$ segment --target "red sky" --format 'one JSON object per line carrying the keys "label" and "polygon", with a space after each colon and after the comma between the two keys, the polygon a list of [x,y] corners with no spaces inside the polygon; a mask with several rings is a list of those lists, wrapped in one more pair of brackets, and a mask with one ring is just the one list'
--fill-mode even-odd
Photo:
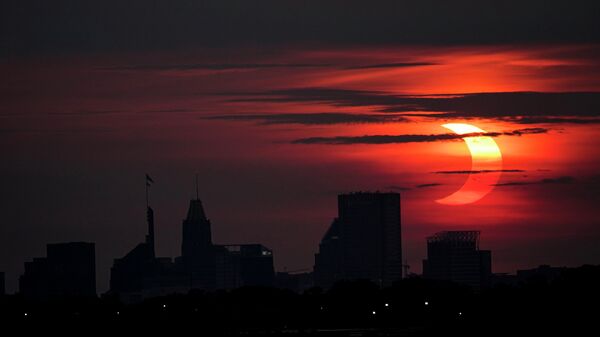
{"label": "red sky", "polygon": [[[573,265],[598,262],[600,173],[600,94],[572,95],[567,93],[600,92],[600,45],[556,44],[549,45],[334,47],[294,45],[283,48],[207,48],[190,51],[75,54],[38,58],[2,59],[1,72],[0,138],[3,227],[0,234],[1,268],[8,271],[9,284],[12,288],[26,258],[43,255],[46,242],[96,241],[100,290],[106,288],[110,263],[144,238],[144,172],[155,178],[151,200],[157,216],[157,250],[161,256],[178,256],[180,249],[181,220],[193,191],[194,174],[199,173],[201,197],[213,225],[214,243],[262,243],[274,250],[277,270],[311,268],[319,240],[336,214],[336,194],[360,190],[401,191],[404,253],[413,272],[420,272],[425,252],[425,237],[439,230],[474,229],[482,230],[481,248],[493,250],[494,272],[507,272],[540,264]],[[471,170],[470,155],[463,140],[439,141],[436,135],[449,133],[442,123],[469,123],[492,133],[502,153],[505,171],[493,191],[477,203],[461,206],[440,205],[434,201],[453,192],[465,182],[467,175],[435,172]],[[400,136],[377,144],[358,136]],[[408,142],[401,135],[425,135],[428,141]],[[347,137],[344,144],[332,144],[334,137]],[[510,92],[541,92],[541,95],[514,95]]]}

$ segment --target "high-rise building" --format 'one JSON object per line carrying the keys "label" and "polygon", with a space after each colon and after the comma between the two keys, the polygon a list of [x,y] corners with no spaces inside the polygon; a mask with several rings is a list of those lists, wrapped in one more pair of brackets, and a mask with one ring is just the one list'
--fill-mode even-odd
{"label": "high-rise building", "polygon": [[70,243],[47,244],[47,258],[34,258],[32,262],[25,262],[25,271],[19,281],[20,292],[27,298],[48,299],[70,297],[96,297],[95,251],[95,243],[77,242]]}
{"label": "high-rise building", "polygon": [[443,231],[435,234],[427,238],[427,259],[423,261],[423,277],[428,279],[447,280],[468,285],[478,289],[489,286],[491,278],[491,252],[488,250],[479,250],[479,231]]}
{"label": "high-rise building", "polygon": [[400,197],[399,193],[361,192],[338,195],[338,216],[333,222],[320,243],[319,252],[315,256],[315,284],[324,287],[329,287],[338,280],[349,279],[369,279],[382,286],[387,286],[402,277],[401,223],[400,212]]}
{"label": "high-rise building", "polygon": [[211,289],[215,287],[215,250],[212,241],[210,220],[206,217],[201,200],[198,198],[190,201],[186,219],[183,220],[182,227],[182,254],[180,260],[184,265],[186,273],[189,274],[190,285],[192,288]]}

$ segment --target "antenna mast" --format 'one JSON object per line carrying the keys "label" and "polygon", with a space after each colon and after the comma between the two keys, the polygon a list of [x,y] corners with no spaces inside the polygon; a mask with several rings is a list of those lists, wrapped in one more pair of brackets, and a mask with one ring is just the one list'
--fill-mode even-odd
{"label": "antenna mast", "polygon": [[195,179],[196,195],[196,200],[199,200],[198,184],[198,175],[196,172]]}

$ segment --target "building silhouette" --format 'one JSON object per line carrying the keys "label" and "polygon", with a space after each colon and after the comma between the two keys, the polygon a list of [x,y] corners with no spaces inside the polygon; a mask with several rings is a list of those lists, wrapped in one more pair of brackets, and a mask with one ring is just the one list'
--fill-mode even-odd
{"label": "building silhouette", "polygon": [[398,280],[402,277],[401,222],[400,213],[400,195],[396,193],[379,193],[358,192],[338,195],[338,217],[334,219],[321,241],[318,252],[315,256],[314,276],[315,284],[322,287],[329,287],[339,280],[360,279],[369,279],[382,286],[391,285],[393,281]]}
{"label": "building silhouette", "polygon": [[6,295],[5,294],[5,274],[4,272],[0,272],[0,296]]}
{"label": "building silhouette", "polygon": [[69,243],[47,244],[47,258],[35,258],[30,262],[25,262],[25,271],[19,280],[20,293],[26,298],[39,299],[52,299],[70,297],[96,297],[95,248],[94,243],[80,242],[73,242]]}
{"label": "building silhouette", "polygon": [[545,283],[549,283],[554,281],[560,277],[568,268],[564,267],[553,267],[549,265],[541,265],[537,267],[529,269],[520,269],[516,271],[516,276],[520,283],[525,283],[532,282]]}
{"label": "building silhouette", "polygon": [[156,296],[160,295],[163,290],[174,286],[178,283],[173,278],[174,274],[174,266],[170,257],[163,257],[157,258],[155,254],[154,213],[152,208],[147,206],[147,217],[148,233],[146,236],[145,241],[139,244],[122,258],[116,259],[111,269],[110,291],[120,294],[127,294],[127,299],[133,301],[140,299],[151,294]]}
{"label": "building silhouette", "polygon": [[291,290],[297,293],[302,293],[308,289],[314,287],[314,279],[313,272],[306,272],[304,268],[301,272],[295,271],[289,272],[285,271],[281,272],[277,272],[276,277],[276,285],[278,288],[287,289]]}
{"label": "building silhouette", "polygon": [[484,288],[490,286],[491,274],[491,251],[487,250],[479,250],[479,231],[443,231],[435,234],[427,238],[427,259],[423,260],[423,277],[427,279],[446,280],[468,285],[476,289]]}
{"label": "building silhouette", "polygon": [[207,218],[200,198],[190,200],[186,218],[182,221],[182,237],[181,256],[175,258],[165,257],[155,258],[154,247],[154,223],[153,210],[148,205],[148,234],[145,242],[139,244],[122,258],[116,259],[111,270],[110,293],[118,295],[124,302],[135,302],[146,298],[176,293],[186,293],[194,289],[204,290],[225,289],[254,285],[271,286],[274,282],[273,252],[260,244],[226,245],[213,245],[211,234],[211,221]]}
{"label": "building silhouette", "polygon": [[182,226],[182,240],[181,257],[177,259],[178,263],[183,265],[185,271],[189,276],[189,280],[191,288],[210,289],[217,287],[215,275],[216,271],[215,249],[212,242],[210,221],[206,216],[200,199],[190,200],[187,216],[183,221]]}

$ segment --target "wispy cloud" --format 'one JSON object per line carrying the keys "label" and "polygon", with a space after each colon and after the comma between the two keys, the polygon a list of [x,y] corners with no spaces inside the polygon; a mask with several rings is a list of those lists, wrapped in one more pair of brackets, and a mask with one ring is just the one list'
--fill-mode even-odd
{"label": "wispy cloud", "polygon": [[132,71],[152,70],[157,71],[178,71],[201,70],[211,70],[215,71],[224,70],[255,70],[262,69],[285,68],[307,68],[330,67],[333,65],[329,64],[296,63],[295,63],[194,63],[190,64],[145,64],[129,65],[106,67],[100,68],[101,70]]}
{"label": "wispy cloud", "polygon": [[443,185],[439,183],[427,183],[425,184],[421,184],[414,186],[417,188],[422,188],[433,187]]}
{"label": "wispy cloud", "polygon": [[344,69],[351,70],[369,69],[390,68],[399,68],[416,67],[427,66],[438,65],[437,63],[421,62],[399,62],[395,63],[389,63],[375,64],[363,65],[349,66]]}
{"label": "wispy cloud", "polygon": [[[333,88],[309,87],[267,91],[263,92],[231,93],[227,94],[235,97],[230,101],[241,102],[260,102],[283,103],[295,102],[302,103],[326,103],[334,106],[371,107],[379,112],[400,113],[411,113],[406,115],[433,118],[491,118],[510,121],[523,124],[592,123],[599,123],[600,113],[600,92],[505,92],[423,95],[400,95],[379,91],[354,90]],[[419,113],[419,111],[435,113]]]}
{"label": "wispy cloud", "polygon": [[212,71],[227,70],[252,70],[282,68],[319,68],[328,67],[346,70],[378,69],[391,68],[405,68],[438,65],[437,63],[423,62],[397,62],[393,63],[369,64],[362,64],[348,66],[331,64],[332,63],[185,63],[179,64],[175,63],[167,64],[135,64],[116,66],[102,67],[101,70],[130,71],[140,71],[144,70],[159,71],[214,70]]}
{"label": "wispy cloud", "polygon": [[342,124],[382,123],[388,123],[405,122],[409,120],[405,117],[397,115],[379,114],[362,114],[340,113],[285,113],[283,114],[257,114],[221,115],[204,117],[203,119],[218,120],[251,121],[255,121],[261,124],[269,125],[274,124],[292,124],[315,125]]}
{"label": "wispy cloud", "polygon": [[517,181],[502,183],[495,184],[492,186],[516,186],[529,185],[552,184],[570,184],[576,181],[574,177],[570,176],[562,176],[555,178],[546,178],[541,180],[531,181]]}
{"label": "wispy cloud", "polygon": [[336,145],[359,144],[382,144],[405,143],[416,143],[442,141],[448,141],[459,140],[467,137],[482,136],[494,137],[505,136],[520,136],[528,134],[536,134],[545,133],[549,130],[541,128],[528,128],[510,131],[483,133],[472,133],[460,135],[447,133],[445,134],[437,134],[423,135],[415,134],[393,135],[375,135],[353,136],[319,137],[313,137],[297,139],[291,142],[297,144],[329,144]]}
{"label": "wispy cloud", "polygon": [[494,173],[498,172],[509,173],[518,173],[525,172],[525,170],[517,169],[502,169],[498,170],[467,170],[445,171],[436,171],[432,173],[439,174],[477,174]]}
{"label": "wispy cloud", "polygon": [[521,116],[519,117],[511,117],[503,118],[503,120],[515,123],[524,124],[595,124],[600,123],[600,118],[584,118],[562,117],[546,117],[542,116],[530,117]]}

